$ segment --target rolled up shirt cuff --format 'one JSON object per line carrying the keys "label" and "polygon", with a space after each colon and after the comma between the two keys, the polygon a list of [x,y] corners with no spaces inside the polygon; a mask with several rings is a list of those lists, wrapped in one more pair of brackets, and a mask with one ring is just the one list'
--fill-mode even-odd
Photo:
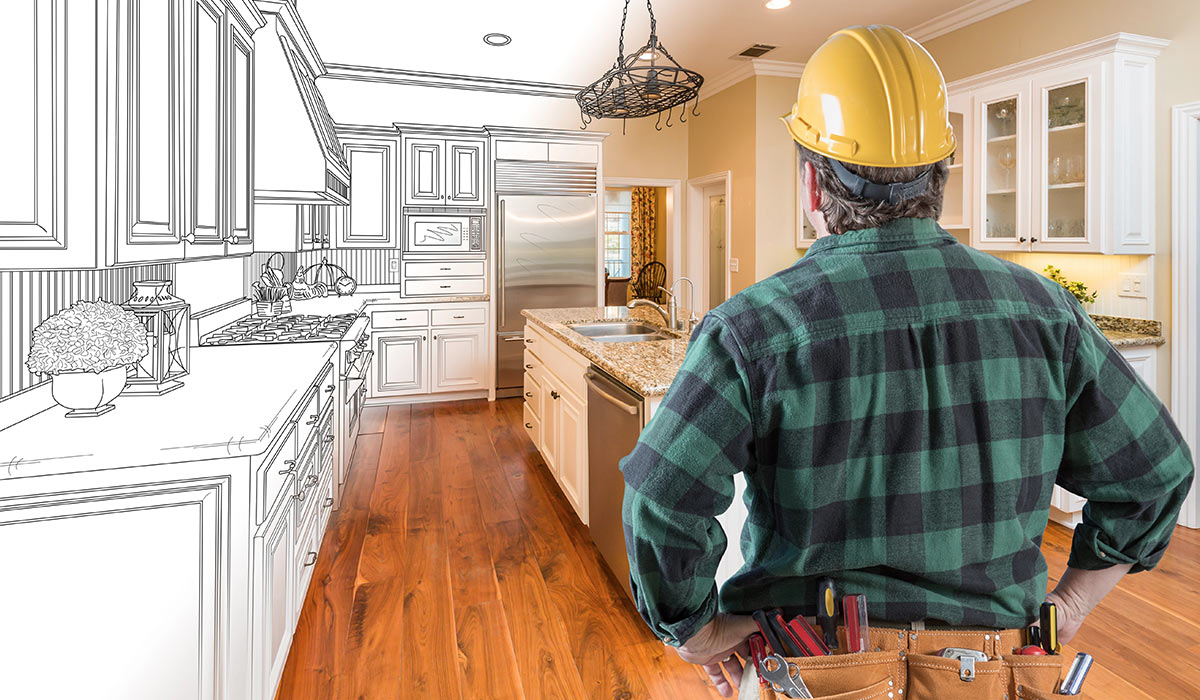
{"label": "rolled up shirt cuff", "polygon": [[665,644],[676,647],[682,646],[706,624],[713,619],[716,613],[716,593],[715,588],[705,600],[700,609],[696,612],[678,621],[669,623],[662,621],[653,626],[655,633]]}
{"label": "rolled up shirt cuff", "polygon": [[1085,522],[1078,525],[1075,529],[1068,563],[1069,567],[1084,570],[1097,570],[1125,564],[1132,565],[1130,573],[1153,569],[1166,551],[1166,542],[1148,548],[1142,552],[1130,555],[1106,542],[1103,532],[1093,525]]}

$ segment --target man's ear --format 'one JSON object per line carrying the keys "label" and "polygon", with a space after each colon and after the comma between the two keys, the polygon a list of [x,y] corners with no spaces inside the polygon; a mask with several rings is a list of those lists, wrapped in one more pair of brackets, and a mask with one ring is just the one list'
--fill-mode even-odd
{"label": "man's ear", "polygon": [[818,185],[816,175],[815,169],[811,162],[806,161],[803,163],[804,191],[804,196],[806,200],[804,203],[806,210],[811,212],[820,211],[820,206],[822,202],[822,194]]}

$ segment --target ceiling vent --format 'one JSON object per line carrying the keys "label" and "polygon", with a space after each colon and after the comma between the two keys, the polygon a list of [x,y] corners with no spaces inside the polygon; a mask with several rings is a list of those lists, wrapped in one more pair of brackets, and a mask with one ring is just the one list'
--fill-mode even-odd
{"label": "ceiling vent", "polygon": [[758,58],[773,50],[778,47],[772,45],[756,43],[737,54],[734,58]]}

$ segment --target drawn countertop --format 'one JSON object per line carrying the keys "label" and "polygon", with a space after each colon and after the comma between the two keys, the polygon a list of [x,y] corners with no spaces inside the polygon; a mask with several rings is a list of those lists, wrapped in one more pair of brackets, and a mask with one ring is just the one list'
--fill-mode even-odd
{"label": "drawn countertop", "polygon": [[0,432],[0,480],[84,471],[255,455],[263,453],[285,424],[325,362],[329,361],[337,346],[335,342],[191,348],[191,373],[183,378],[184,387],[162,396],[119,396],[114,402],[116,409],[104,415],[90,418],[65,418],[66,409],[56,405]]}
{"label": "drawn countertop", "polygon": [[[657,313],[647,309],[628,310],[623,307],[577,307],[550,309],[529,309],[522,312],[525,317],[563,342],[602,369],[644,397],[664,395],[682,363],[688,343],[687,339],[617,343],[601,343],[578,334],[568,328],[568,324],[618,320],[633,318],[661,326],[661,319]],[[1151,346],[1165,343],[1160,322],[1129,318],[1094,315],[1097,325],[1115,347]]]}
{"label": "drawn countertop", "polygon": [[292,314],[308,314],[325,315],[360,312],[369,304],[410,304],[419,305],[437,303],[487,302],[489,298],[488,294],[464,296],[405,298],[395,291],[378,291],[364,290],[351,295],[340,297],[334,296],[305,300],[293,301]]}
{"label": "drawn countertop", "polygon": [[529,309],[521,311],[523,315],[643,397],[658,396],[665,394],[682,363],[688,342],[685,336],[677,339],[621,343],[598,342],[570,330],[567,324],[635,319],[662,327],[661,317],[654,311],[643,308],[629,310],[624,307],[576,307],[552,309]]}

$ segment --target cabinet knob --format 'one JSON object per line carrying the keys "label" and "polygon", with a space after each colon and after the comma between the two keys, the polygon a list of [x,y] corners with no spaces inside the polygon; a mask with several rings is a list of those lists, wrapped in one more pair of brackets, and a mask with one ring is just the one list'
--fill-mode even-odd
{"label": "cabinet knob", "polygon": [[324,501],[324,507],[326,508],[331,507],[334,501],[333,497],[327,497]]}
{"label": "cabinet knob", "polygon": [[558,392],[553,390],[549,393],[551,393],[552,400],[553,399],[557,400],[560,396]]}
{"label": "cabinet knob", "polygon": [[433,337],[434,340],[437,340],[439,336],[435,335]]}
{"label": "cabinet knob", "polygon": [[527,429],[532,429],[532,424],[528,422],[527,422],[524,424]]}
{"label": "cabinet knob", "polygon": [[236,235],[231,235],[228,239],[228,241],[232,244],[237,245],[239,242],[239,237]]}
{"label": "cabinet knob", "polygon": [[1026,237],[1020,237],[1019,240],[1020,243],[1023,243],[1027,241]]}
{"label": "cabinet knob", "polygon": [[1035,243],[1038,242],[1038,238],[1036,237],[1031,237],[1030,241]]}

